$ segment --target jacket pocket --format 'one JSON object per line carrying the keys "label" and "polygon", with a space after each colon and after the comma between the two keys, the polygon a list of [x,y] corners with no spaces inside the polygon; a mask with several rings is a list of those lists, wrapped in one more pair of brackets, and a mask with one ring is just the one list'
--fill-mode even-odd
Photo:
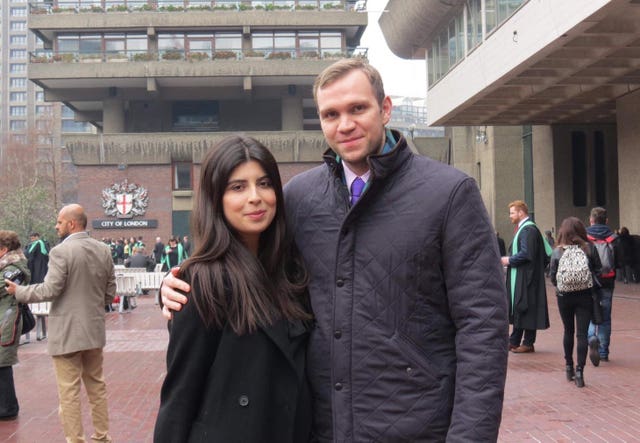
{"label": "jacket pocket", "polygon": [[440,384],[442,377],[434,370],[425,357],[416,347],[411,341],[400,333],[396,332],[391,338],[392,343],[400,353],[403,360],[402,363],[406,363],[405,371],[407,378],[423,386],[430,386],[436,384]]}

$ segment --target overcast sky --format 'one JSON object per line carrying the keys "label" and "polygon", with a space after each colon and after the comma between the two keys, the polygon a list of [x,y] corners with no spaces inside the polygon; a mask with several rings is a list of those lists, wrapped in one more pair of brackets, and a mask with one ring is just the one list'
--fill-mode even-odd
{"label": "overcast sky", "polygon": [[422,60],[404,60],[394,55],[388,47],[378,23],[379,17],[386,5],[388,0],[367,0],[368,26],[361,40],[361,46],[368,48],[368,59],[382,74],[386,95],[397,95],[426,98],[426,62]]}

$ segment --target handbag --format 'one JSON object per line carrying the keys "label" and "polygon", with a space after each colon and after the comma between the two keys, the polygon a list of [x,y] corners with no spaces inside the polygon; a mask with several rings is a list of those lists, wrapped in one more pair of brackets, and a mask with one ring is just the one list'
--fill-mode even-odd
{"label": "handbag", "polygon": [[595,325],[599,325],[603,323],[603,309],[601,303],[601,297],[597,290],[592,290],[592,309],[591,322]]}
{"label": "handbag", "polygon": [[19,303],[19,308],[22,319],[22,329],[21,334],[23,335],[28,333],[33,330],[36,325],[36,320],[28,305],[29,304]]}

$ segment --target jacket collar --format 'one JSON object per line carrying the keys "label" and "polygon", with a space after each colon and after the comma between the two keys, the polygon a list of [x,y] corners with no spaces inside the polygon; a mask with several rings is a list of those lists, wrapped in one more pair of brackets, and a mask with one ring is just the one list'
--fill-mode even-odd
{"label": "jacket collar", "polygon": [[[406,140],[402,134],[394,130],[390,130],[397,142],[389,152],[373,154],[369,155],[367,159],[371,172],[371,180],[384,178],[392,174],[394,171],[408,160],[412,154],[407,144]],[[329,168],[333,175],[342,176],[342,169],[341,160],[337,154],[330,148],[323,153],[323,159]]]}

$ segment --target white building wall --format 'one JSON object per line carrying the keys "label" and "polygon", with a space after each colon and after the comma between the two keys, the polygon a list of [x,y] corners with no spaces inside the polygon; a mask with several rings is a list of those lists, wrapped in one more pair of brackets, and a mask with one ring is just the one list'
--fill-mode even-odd
{"label": "white building wall", "polygon": [[428,124],[433,125],[452,111],[480,93],[485,94],[491,92],[490,85],[529,59],[535,60],[538,53],[612,0],[531,0],[497,29],[479,46],[429,90],[427,99],[428,115]]}

